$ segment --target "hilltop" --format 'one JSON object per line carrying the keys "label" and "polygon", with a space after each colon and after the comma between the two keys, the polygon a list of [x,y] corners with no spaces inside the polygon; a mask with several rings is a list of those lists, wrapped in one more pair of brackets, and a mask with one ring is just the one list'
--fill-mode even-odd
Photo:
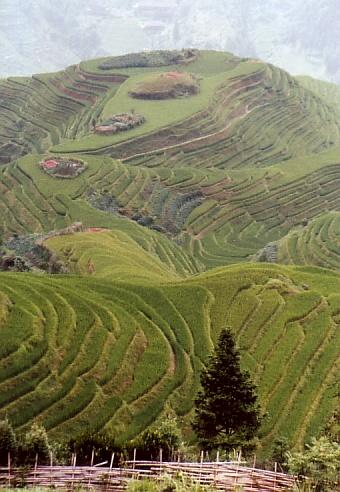
{"label": "hilltop", "polygon": [[[57,73],[0,81],[0,237],[3,242],[0,258],[13,257],[7,272],[0,273],[0,416],[8,416],[21,431],[34,420],[41,422],[54,437],[73,436],[88,428],[110,432],[121,442],[137,435],[170,408],[177,415],[187,438],[191,438],[190,423],[199,374],[223,327],[230,325],[241,347],[242,361],[258,385],[260,400],[267,417],[261,432],[261,454],[269,455],[274,436],[286,436],[295,448],[322,429],[336,404],[333,387],[338,366],[340,292],[340,116],[337,87],[323,82],[293,77],[277,67],[255,60],[220,52],[187,50],[174,52],[153,52],[86,61]],[[51,261],[59,274],[51,275],[30,264],[32,249],[43,256],[40,266]],[[26,274],[17,272],[18,265],[25,265]]]}

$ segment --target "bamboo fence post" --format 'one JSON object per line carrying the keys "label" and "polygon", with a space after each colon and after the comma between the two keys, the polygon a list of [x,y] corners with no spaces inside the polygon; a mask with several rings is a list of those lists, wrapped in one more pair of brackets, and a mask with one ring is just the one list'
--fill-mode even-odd
{"label": "bamboo fence post", "polygon": [[110,468],[110,473],[112,469],[113,468],[113,464],[115,455],[115,452],[113,452],[111,457]]}
{"label": "bamboo fence post", "polygon": [[201,451],[200,464],[199,482],[201,482],[201,478],[203,466],[204,455],[204,451]]}
{"label": "bamboo fence post", "polygon": [[50,453],[50,487],[52,484],[52,475],[53,471],[52,473],[53,461],[53,454],[51,450]]}
{"label": "bamboo fence post", "polygon": [[91,486],[92,470],[93,465],[94,463],[94,459],[95,449],[93,448],[92,450],[90,466],[89,474],[88,487],[89,489]]}
{"label": "bamboo fence post", "polygon": [[36,475],[38,464],[38,453],[36,453],[35,461],[34,472],[34,484],[36,481]]}
{"label": "bamboo fence post", "polygon": [[163,465],[162,467],[163,459],[163,452],[162,448],[160,448],[159,457],[159,463],[160,461],[159,470],[159,479],[160,481],[163,475]]}
{"label": "bamboo fence post", "polygon": [[11,486],[11,455],[9,451],[8,453],[8,485],[10,489]]}
{"label": "bamboo fence post", "polygon": [[114,459],[115,454],[116,453],[112,452],[110,464],[108,480],[107,485],[107,489],[110,483],[111,486],[111,478],[112,470]]}
{"label": "bamboo fence post", "polygon": [[251,490],[253,490],[253,476],[256,465],[256,455],[254,455],[253,466],[252,465],[251,476]]}
{"label": "bamboo fence post", "polygon": [[274,492],[276,492],[277,478],[277,462],[275,462],[275,466],[274,468],[275,472],[274,483]]}
{"label": "bamboo fence post", "polygon": [[219,459],[220,453],[218,449],[216,457],[216,463],[214,467],[214,487],[216,484],[216,477],[218,469]]}
{"label": "bamboo fence post", "polygon": [[133,470],[135,470],[136,456],[136,448],[134,448],[133,459]]}
{"label": "bamboo fence post", "polygon": [[73,463],[72,478],[71,486],[71,490],[73,490],[74,482],[74,472],[76,465],[76,453],[74,453]]}
{"label": "bamboo fence post", "polygon": [[238,478],[239,468],[241,460],[241,451],[239,451],[238,455],[238,459],[237,463],[235,476],[234,481],[234,487],[236,488],[238,482]]}

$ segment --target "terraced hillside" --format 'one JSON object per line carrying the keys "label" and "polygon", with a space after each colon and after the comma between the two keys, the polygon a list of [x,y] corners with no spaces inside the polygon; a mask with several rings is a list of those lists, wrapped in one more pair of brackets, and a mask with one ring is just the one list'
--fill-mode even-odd
{"label": "terraced hillside", "polygon": [[[88,227],[115,227],[122,222],[122,218],[133,218],[165,233],[179,244],[204,267],[211,267],[250,260],[266,244],[280,240],[294,228],[326,211],[339,210],[340,202],[340,152],[336,149],[316,156],[286,161],[267,170],[233,171],[226,173],[221,170],[204,171],[188,167],[179,167],[175,169],[136,167],[107,158],[86,156],[87,170],[76,179],[60,181],[45,174],[38,165],[42,156],[28,156],[0,170],[0,208],[1,212],[0,229],[6,237],[17,231],[21,234],[62,228],[76,221],[81,221]],[[105,205],[108,200],[114,204],[110,207]]]}
{"label": "terraced hillside", "polygon": [[[193,400],[198,388],[199,374],[222,328],[230,324],[242,349],[242,361],[258,384],[261,403],[268,416],[261,431],[262,455],[269,454],[274,437],[284,435],[297,447],[321,429],[335,406],[334,384],[338,367],[340,295],[339,256],[340,172],[340,120],[333,93],[319,83],[310,87],[277,68],[255,60],[241,59],[225,53],[201,52],[185,65],[99,69],[103,60],[88,61],[59,73],[0,81],[0,240],[35,233],[50,238],[43,243],[69,265],[70,275],[0,273],[0,418],[7,415],[21,431],[35,420],[44,424],[52,436],[77,435],[89,426],[93,430],[106,429],[122,442],[139,434],[170,406],[178,416],[186,436],[190,435]],[[152,75],[179,71],[194,73],[199,86],[199,94],[182,94],[180,98],[148,101],[130,98],[131,89]],[[45,173],[39,163],[59,155],[77,157],[86,163],[84,172],[73,179],[62,179]],[[142,115],[144,124],[109,135],[96,135],[93,128],[121,113]],[[53,234],[75,222],[82,222],[84,232],[70,235]],[[295,265],[253,264],[258,259]]]}
{"label": "terraced hillside", "polygon": [[[214,52],[200,52],[194,61],[185,65],[161,67],[132,68],[100,70],[102,60],[83,63],[56,74],[35,76],[31,78],[11,78],[0,82],[1,90],[0,113],[0,144],[1,162],[5,163],[30,152],[40,152],[62,141],[62,145],[54,147],[61,152],[93,152],[121,158],[135,158],[134,163],[145,163],[144,154],[150,152],[155,155],[146,157],[147,166],[181,163],[201,167],[235,168],[249,165],[266,166],[294,156],[321,151],[340,143],[339,126],[336,112],[315,94],[285,72],[269,65],[252,60],[236,58],[229,54]],[[187,71],[201,77],[201,89],[198,95],[178,101],[135,101],[128,93],[149,74],[171,70]],[[148,123],[133,131],[108,138],[91,134],[91,130],[96,122],[111,117],[114,112],[130,111],[132,107],[145,116]]]}
{"label": "terraced hillside", "polygon": [[157,101],[150,104],[146,101],[131,101],[129,91],[146,76],[132,74],[102,111],[105,118],[112,112],[127,110],[133,104],[138,112],[146,115],[149,124],[124,137],[115,135],[111,140],[91,136],[55,147],[60,152],[76,151],[106,154],[138,164],[145,164],[153,167],[159,165],[188,165],[203,168],[236,168],[248,166],[264,167],[298,155],[318,152],[339,143],[339,125],[335,110],[323,103],[318,96],[304,87],[282,70],[259,62],[248,61],[228,62],[221,74],[222,59],[218,68],[213,66],[209,73],[201,73],[204,58],[188,66],[188,70],[203,77],[201,94],[184,101]]}
{"label": "terraced hillside", "polygon": [[64,71],[53,74],[46,74],[36,75],[31,78],[9,78],[5,80],[0,80],[0,164],[7,163],[23,155],[33,152],[41,152],[58,143],[63,136],[73,138],[85,132],[89,132],[93,120],[104,105],[107,97],[111,97],[124,78],[120,76],[115,77],[105,74],[94,76],[87,74],[77,67],[73,66]]}
{"label": "terraced hillside", "polygon": [[73,273],[84,275],[89,274],[89,261],[92,265],[90,273],[123,281],[167,281],[171,280],[176,281],[198,272],[198,268],[195,260],[184,253],[180,248],[163,236],[137,226],[118,220],[116,227],[112,230],[101,229],[94,233],[90,230],[85,233],[75,235],[57,236],[47,240],[45,244],[59,255],[64,261],[70,265]]}
{"label": "terraced hillside", "polygon": [[280,262],[287,263],[304,265],[309,264],[318,265],[327,268],[339,270],[340,266],[340,212],[330,212],[317,218],[305,227],[293,231],[279,243],[278,258]]}
{"label": "terraced hillside", "polygon": [[[259,386],[261,402],[268,415],[263,431],[262,442],[266,453],[274,435],[287,435],[295,445],[301,444],[306,436],[315,433],[330,414],[334,404],[331,385],[337,370],[336,361],[339,338],[339,277],[323,271],[301,270],[284,267],[249,266],[223,269],[180,282],[146,284],[117,282],[100,272],[94,277],[39,277],[16,274],[1,275],[1,416],[7,415],[19,429],[23,429],[34,419],[44,424],[53,436],[79,433],[88,425],[97,430],[104,427],[122,440],[133,437],[153,421],[166,405],[170,405],[182,420],[184,427],[188,421],[198,383],[198,370],[204,362],[221,327],[231,324],[242,348],[244,365],[251,370]],[[120,259],[116,250],[112,253],[112,263]],[[107,240],[99,234],[98,241]]]}
{"label": "terraced hillside", "polygon": [[296,77],[302,85],[313,92],[326,101],[327,104],[334,107],[340,115],[340,85],[318,80],[311,77],[305,76]]}

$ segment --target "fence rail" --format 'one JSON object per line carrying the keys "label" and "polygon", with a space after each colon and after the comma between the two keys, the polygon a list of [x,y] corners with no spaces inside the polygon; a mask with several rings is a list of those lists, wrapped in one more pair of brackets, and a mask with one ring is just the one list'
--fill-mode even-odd
{"label": "fence rail", "polygon": [[251,491],[272,492],[279,492],[292,489],[295,483],[295,477],[281,473],[242,466],[237,463],[231,462],[185,463],[163,462],[132,461],[126,463],[120,468],[92,466],[40,466],[29,469],[19,468],[0,468],[0,486],[5,487],[15,487],[15,486],[65,488],[70,489],[78,488],[102,490],[106,492],[123,491],[131,480],[139,480],[145,478],[150,478],[158,480],[165,476],[181,476],[205,485],[213,486],[220,491],[230,491],[241,490],[245,492]]}

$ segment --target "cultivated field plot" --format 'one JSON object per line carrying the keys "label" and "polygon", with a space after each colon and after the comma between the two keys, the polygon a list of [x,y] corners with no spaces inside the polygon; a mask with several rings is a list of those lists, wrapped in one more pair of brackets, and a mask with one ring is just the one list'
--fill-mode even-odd
{"label": "cultivated field plot", "polygon": [[[235,332],[243,353],[243,364],[251,370],[259,387],[261,403],[268,414],[262,433],[263,452],[268,452],[275,435],[287,435],[294,445],[299,445],[325,422],[335,404],[332,386],[337,370],[336,360],[339,341],[339,299],[340,277],[325,271],[296,269],[289,267],[236,266],[218,270],[178,282],[116,282],[104,269],[93,276],[43,277],[21,274],[0,274],[1,312],[1,416],[8,416],[17,428],[24,429],[34,419],[44,424],[52,436],[74,435],[90,422],[93,430],[108,429],[122,440],[135,436],[160,415],[165,405],[170,405],[180,418],[185,429],[190,416],[194,396],[198,387],[198,370],[204,363],[222,327],[229,323]],[[82,261],[82,243],[84,236],[80,235],[80,248],[73,253]],[[120,260],[112,255],[112,264]]]}
{"label": "cultivated field plot", "polygon": [[279,243],[279,250],[278,255],[280,262],[285,263],[298,264],[302,265],[311,264],[327,268],[339,270],[340,266],[340,212],[329,212],[317,218],[305,227],[292,232]]}
{"label": "cultivated field plot", "polygon": [[[87,168],[81,175],[66,182],[51,178],[37,166],[43,156],[27,156],[11,166],[0,168],[0,203],[2,230],[6,236],[16,232],[22,234],[63,228],[78,220],[88,227],[121,227],[123,219],[130,219],[159,231],[182,246],[190,256],[195,257],[201,269],[252,260],[258,251],[269,243],[279,241],[293,229],[331,210],[340,211],[340,156],[337,149],[311,157],[295,159],[271,167],[269,171],[252,169],[252,175],[246,170],[225,172],[221,170],[202,170],[188,167],[164,168],[134,167],[106,157],[86,156]],[[310,254],[306,263],[336,268],[338,259],[323,262]],[[282,253],[275,260],[286,262],[286,254]],[[109,200],[115,203],[114,210],[104,204]],[[332,235],[336,250],[337,228]],[[132,229],[135,224],[129,220]]]}
{"label": "cultivated field plot", "polygon": [[[170,408],[178,415],[186,438],[190,438],[193,401],[199,386],[199,374],[223,327],[230,325],[239,342],[243,363],[258,385],[261,403],[267,414],[261,433],[261,454],[268,455],[275,437],[286,436],[296,448],[322,428],[335,407],[334,384],[338,366],[340,307],[340,117],[337,87],[305,78],[294,78],[282,70],[256,60],[239,58],[225,52],[189,52],[176,63],[177,53],[132,55],[114,60],[109,58],[84,62],[60,72],[0,81],[0,240],[35,233],[68,268],[68,274],[0,273],[0,418],[8,416],[18,430],[25,430],[34,420],[42,423],[53,437],[78,434],[89,424],[92,431],[107,429],[122,442],[139,434]],[[195,81],[193,93],[180,92],[170,99],[134,99],[130,92],[170,78]],[[86,164],[68,180],[52,176],[38,164],[44,162],[51,170],[59,158],[68,170],[77,162]],[[57,232],[76,223],[83,232],[59,236]],[[272,264],[253,263],[263,258]]]}

